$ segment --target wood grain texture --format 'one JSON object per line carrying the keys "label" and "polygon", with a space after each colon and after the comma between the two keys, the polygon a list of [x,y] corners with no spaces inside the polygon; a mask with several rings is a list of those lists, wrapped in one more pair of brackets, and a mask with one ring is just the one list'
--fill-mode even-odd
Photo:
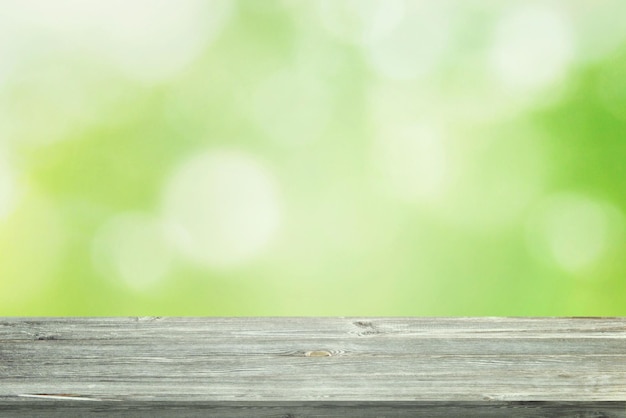
{"label": "wood grain texture", "polygon": [[152,416],[257,416],[261,417],[332,416],[392,417],[409,416],[525,416],[626,417],[626,318],[287,318],[203,318],[0,318],[0,416],[88,416],[108,411],[109,416]]}

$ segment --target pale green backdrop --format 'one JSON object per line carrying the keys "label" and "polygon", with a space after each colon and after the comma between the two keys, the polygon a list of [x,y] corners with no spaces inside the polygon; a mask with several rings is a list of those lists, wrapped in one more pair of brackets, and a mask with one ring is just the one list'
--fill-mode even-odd
{"label": "pale green backdrop", "polygon": [[369,0],[107,0],[0,0],[0,315],[626,315],[626,25],[624,0],[501,1]]}

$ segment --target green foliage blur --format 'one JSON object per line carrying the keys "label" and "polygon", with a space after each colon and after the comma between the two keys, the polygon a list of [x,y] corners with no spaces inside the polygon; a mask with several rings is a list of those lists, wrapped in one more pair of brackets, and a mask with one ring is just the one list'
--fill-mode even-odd
{"label": "green foliage blur", "polygon": [[504,316],[626,315],[626,27],[618,17],[626,14],[623,0],[538,1],[298,0],[184,0],[82,1],[4,0],[0,17],[0,315],[189,315]]}

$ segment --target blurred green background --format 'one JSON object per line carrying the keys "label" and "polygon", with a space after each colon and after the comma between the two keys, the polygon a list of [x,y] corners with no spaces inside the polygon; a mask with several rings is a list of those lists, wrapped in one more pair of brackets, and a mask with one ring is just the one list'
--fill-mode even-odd
{"label": "blurred green background", "polygon": [[505,1],[357,0],[107,0],[0,0],[0,315],[626,315],[626,25],[624,0]]}

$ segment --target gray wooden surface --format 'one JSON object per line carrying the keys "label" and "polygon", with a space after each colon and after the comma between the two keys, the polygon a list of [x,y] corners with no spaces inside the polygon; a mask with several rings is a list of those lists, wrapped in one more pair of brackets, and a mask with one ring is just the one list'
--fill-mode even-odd
{"label": "gray wooden surface", "polygon": [[263,417],[336,416],[389,417],[412,416],[626,417],[626,318],[261,318],[117,318],[0,318],[0,416],[104,416],[254,416]]}

